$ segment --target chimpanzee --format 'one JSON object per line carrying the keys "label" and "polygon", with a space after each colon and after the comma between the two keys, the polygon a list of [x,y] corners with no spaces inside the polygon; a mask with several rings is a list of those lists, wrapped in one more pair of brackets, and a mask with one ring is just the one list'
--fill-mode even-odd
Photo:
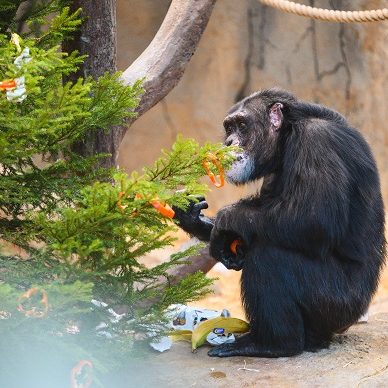
{"label": "chimpanzee", "polygon": [[[232,107],[224,121],[226,135],[225,144],[240,146],[235,162],[227,173],[229,181],[237,185],[264,178],[260,192],[220,210],[214,220],[201,215],[201,210],[208,207],[205,200],[193,204],[185,211],[176,211],[176,218],[183,229],[205,241],[210,241],[210,254],[229,269],[242,270],[241,291],[243,302],[250,325],[250,332],[241,337],[234,343],[217,346],[209,351],[208,355],[221,357],[236,356],[277,357],[296,355],[304,350],[315,351],[328,345],[333,335],[355,323],[366,310],[376,289],[385,254],[384,212],[379,180],[375,162],[368,145],[360,133],[349,125],[342,115],[323,106],[301,101],[288,92],[275,88],[254,93]],[[242,239],[236,254],[230,250],[231,241]]]}

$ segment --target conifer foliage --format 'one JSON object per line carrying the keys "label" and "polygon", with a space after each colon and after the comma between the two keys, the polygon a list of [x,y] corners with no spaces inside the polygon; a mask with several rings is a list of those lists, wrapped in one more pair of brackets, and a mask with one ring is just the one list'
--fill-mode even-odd
{"label": "conifer foliage", "polygon": [[[142,91],[141,80],[128,88],[121,83],[119,74],[107,74],[97,80],[81,79],[74,83],[64,81],[84,59],[75,53],[63,53],[59,45],[80,25],[79,12],[71,14],[63,1],[33,1],[28,15],[15,11],[20,2],[3,2],[0,7],[0,180],[0,353],[2,360],[0,371],[0,386],[35,386],[68,386],[70,371],[78,378],[89,380],[74,366],[82,360],[86,369],[93,369],[95,383],[102,373],[116,368],[133,347],[136,338],[145,338],[163,331],[163,312],[171,303],[184,303],[197,299],[209,291],[210,281],[201,272],[173,282],[168,271],[172,267],[184,263],[184,258],[194,253],[195,248],[173,255],[170,260],[151,268],[138,261],[151,251],[173,244],[175,226],[171,216],[170,205],[184,208],[207,190],[207,186],[198,182],[205,172],[202,163],[211,152],[225,168],[233,161],[229,149],[218,144],[200,147],[195,141],[178,138],[171,151],[163,153],[153,166],[128,176],[123,172],[98,168],[98,161],[103,155],[82,158],[71,151],[71,145],[95,128],[108,128],[121,124],[134,113]],[[59,11],[49,24],[44,17],[54,11]],[[13,33],[21,22],[24,26],[24,34]],[[22,93],[14,97],[15,81]]]}

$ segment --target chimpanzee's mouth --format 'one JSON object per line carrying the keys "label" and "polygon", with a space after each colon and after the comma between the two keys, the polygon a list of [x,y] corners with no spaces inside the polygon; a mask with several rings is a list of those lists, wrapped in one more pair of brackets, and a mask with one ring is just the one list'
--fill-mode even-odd
{"label": "chimpanzee's mouth", "polygon": [[243,153],[235,153],[235,159],[229,170],[226,171],[226,176],[229,181],[234,184],[243,184],[250,180],[254,169],[253,161],[247,154]]}

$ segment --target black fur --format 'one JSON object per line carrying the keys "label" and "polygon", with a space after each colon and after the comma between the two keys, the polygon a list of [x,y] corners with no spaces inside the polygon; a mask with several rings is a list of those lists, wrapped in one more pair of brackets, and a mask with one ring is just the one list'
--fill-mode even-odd
{"label": "black fur", "polygon": [[[208,355],[223,357],[237,355],[271,357],[295,355],[305,350],[314,350],[327,346],[334,333],[356,322],[366,310],[376,289],[385,254],[384,225],[384,211],[376,165],[368,145],[359,132],[350,126],[342,115],[325,107],[300,101],[288,92],[276,88],[252,94],[234,106],[224,121],[227,133],[226,144],[238,144],[245,150],[244,155],[254,159],[254,167],[248,175],[233,175],[233,182],[238,184],[264,177],[261,193],[219,210],[210,234],[210,253],[229,268],[242,269],[241,288],[243,302],[251,327],[250,332],[232,344],[222,345],[211,349]],[[276,102],[281,104],[281,126],[277,129],[271,122],[269,112]],[[237,255],[230,252],[230,243],[237,237],[241,237],[243,244]],[[198,220],[192,234],[205,237]]]}

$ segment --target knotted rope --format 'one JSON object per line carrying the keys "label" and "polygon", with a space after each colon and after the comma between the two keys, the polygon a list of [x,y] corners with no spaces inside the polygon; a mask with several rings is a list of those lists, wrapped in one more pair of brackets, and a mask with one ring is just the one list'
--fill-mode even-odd
{"label": "knotted rope", "polygon": [[325,9],[308,6],[285,0],[259,0],[262,4],[267,5],[285,12],[320,20],[327,21],[348,23],[355,22],[367,22],[387,20],[388,18],[388,8],[374,10],[356,11],[345,11]]}

